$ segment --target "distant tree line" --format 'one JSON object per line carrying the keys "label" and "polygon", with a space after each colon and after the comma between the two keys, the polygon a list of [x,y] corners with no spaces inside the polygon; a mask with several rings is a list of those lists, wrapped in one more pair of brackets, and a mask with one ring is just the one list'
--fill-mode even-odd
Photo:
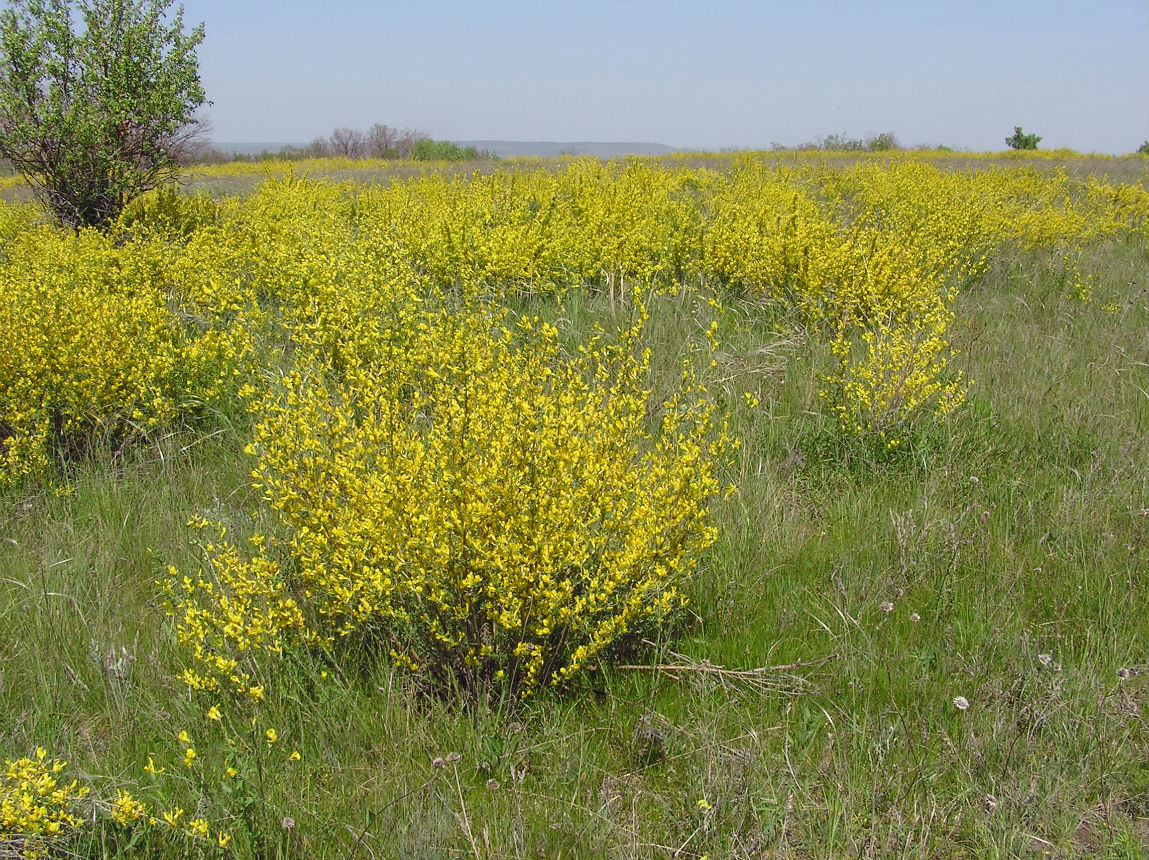
{"label": "distant tree line", "polygon": [[903,149],[894,132],[884,132],[876,135],[872,134],[862,138],[853,138],[845,134],[833,134],[801,143],[796,146],[788,146],[776,142],[772,144],[771,149],[776,152],[814,150],[852,152],[875,152],[899,150]]}
{"label": "distant tree line", "polygon": [[317,137],[305,146],[287,145],[275,151],[265,150],[257,154],[227,153],[215,148],[205,147],[188,154],[188,161],[202,163],[217,163],[230,161],[297,160],[313,158],[338,157],[353,159],[369,159],[432,161],[457,161],[491,159],[492,155],[487,150],[477,150],[474,146],[461,147],[449,141],[434,140],[424,131],[407,128],[397,128],[376,122],[365,131],[348,127],[337,127],[328,137]]}

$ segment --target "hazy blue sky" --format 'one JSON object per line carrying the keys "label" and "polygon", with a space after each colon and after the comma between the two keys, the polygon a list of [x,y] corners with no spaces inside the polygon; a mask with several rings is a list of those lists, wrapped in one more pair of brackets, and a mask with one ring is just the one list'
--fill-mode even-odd
{"label": "hazy blue sky", "polygon": [[184,0],[186,23],[205,22],[207,37],[200,54],[216,141],[305,142],[340,125],[365,128],[374,122],[418,128],[445,139],[649,141],[691,148],[752,147],[797,143],[834,132],[858,136],[892,130],[904,144],[938,143],[975,149],[1000,150],[1015,124],[1043,136],[1042,148],[1069,147],[1083,151],[1132,152],[1149,136],[1149,3],[1144,0],[1013,0],[1009,2],[915,2],[911,0],[750,2],[746,0],[573,2],[389,2],[378,0]]}

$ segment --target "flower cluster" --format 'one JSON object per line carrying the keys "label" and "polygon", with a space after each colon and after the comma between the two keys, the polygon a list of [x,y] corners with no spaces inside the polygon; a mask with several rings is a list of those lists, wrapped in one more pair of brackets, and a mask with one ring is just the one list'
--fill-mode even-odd
{"label": "flower cluster", "polygon": [[0,777],[0,855],[11,849],[19,856],[34,857],[45,856],[51,843],[83,825],[77,805],[88,792],[75,781],[65,784],[59,783],[57,778],[67,763],[54,759],[47,762],[45,749],[38,748],[34,757],[5,761]]}
{"label": "flower cluster", "polygon": [[[150,809],[148,804],[124,788],[118,788],[111,799],[94,797],[88,786],[81,786],[77,780],[62,782],[60,776],[67,766],[66,762],[54,758],[49,760],[44,748],[38,748],[33,757],[5,761],[0,774],[0,855],[31,858],[73,855],[61,847],[96,828],[106,828],[100,837],[106,847],[118,844],[138,845],[150,840],[160,851],[177,852],[183,856],[210,853],[226,848],[232,839],[229,833],[213,828],[205,818],[185,815],[182,808]],[[150,758],[144,771],[154,775],[163,774],[163,768],[155,768]]]}

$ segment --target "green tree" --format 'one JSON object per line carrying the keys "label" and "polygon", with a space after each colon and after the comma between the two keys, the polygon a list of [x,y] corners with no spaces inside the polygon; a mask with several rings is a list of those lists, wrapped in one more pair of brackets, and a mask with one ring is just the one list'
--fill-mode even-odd
{"label": "green tree", "polygon": [[1038,143],[1042,138],[1036,134],[1030,133],[1024,133],[1020,126],[1015,126],[1013,135],[1005,139],[1005,143],[1012,149],[1017,150],[1036,150]]}
{"label": "green tree", "polygon": [[1148,140],[1142,144],[1137,151],[1140,155],[1149,155],[1149,140]]}
{"label": "green tree", "polygon": [[878,134],[877,136],[868,135],[865,141],[866,149],[871,152],[880,152],[898,150],[902,148],[894,132],[890,131]]}
{"label": "green tree", "polygon": [[416,142],[411,155],[412,159],[418,161],[455,161],[476,160],[483,156],[472,146],[464,148],[449,141],[424,138]]}
{"label": "green tree", "polygon": [[38,196],[62,223],[71,227],[102,226],[116,218],[131,199],[175,176],[182,150],[194,140],[199,124],[195,112],[206,102],[195,53],[204,36],[202,24],[184,33],[182,6],[171,12],[171,0],[12,0],[0,15],[0,153],[25,175]]}

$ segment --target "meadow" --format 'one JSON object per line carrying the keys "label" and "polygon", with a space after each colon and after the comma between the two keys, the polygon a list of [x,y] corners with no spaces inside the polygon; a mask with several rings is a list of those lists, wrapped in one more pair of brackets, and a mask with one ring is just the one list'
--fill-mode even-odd
{"label": "meadow", "polygon": [[537,160],[413,170],[337,162],[208,168],[134,203],[107,233],[62,231],[6,179],[0,226],[0,857],[1145,857],[1149,835],[1149,159],[920,153]]}

